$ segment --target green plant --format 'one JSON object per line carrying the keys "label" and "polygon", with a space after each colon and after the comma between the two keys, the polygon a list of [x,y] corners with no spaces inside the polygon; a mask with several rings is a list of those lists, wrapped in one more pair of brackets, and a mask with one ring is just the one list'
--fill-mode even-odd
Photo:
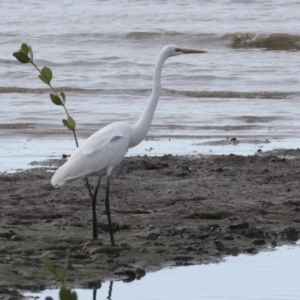
{"label": "green plant", "polygon": [[62,120],[64,126],[66,126],[73,133],[76,145],[78,148],[78,142],[75,130],[76,124],[74,120],[70,115],[66,107],[66,97],[64,92],[58,93],[54,88],[51,83],[53,76],[52,70],[48,67],[44,66],[42,70],[37,66],[33,60],[33,52],[31,46],[27,45],[28,44],[23,43],[19,51],[13,53],[13,56],[17,58],[18,61],[25,64],[30,63],[35,67],[40,74],[38,76],[42,82],[49,86],[52,91],[50,94],[50,98],[52,102],[56,105],[63,107],[67,115],[67,119]]}
{"label": "green plant", "polygon": [[[76,123],[69,113],[66,106],[66,96],[63,91],[57,92],[57,90],[52,86],[51,82],[53,78],[53,73],[50,68],[45,66],[41,70],[35,63],[33,57],[33,52],[31,46],[23,43],[18,51],[13,53],[13,56],[20,62],[24,64],[30,63],[34,66],[39,73],[38,77],[39,77],[42,82],[49,86],[52,92],[49,94],[51,100],[55,105],[63,107],[68,118],[62,120],[63,125],[67,127],[73,134],[75,142],[77,147],[79,146],[77,137],[76,132]],[[87,176],[85,179],[89,194],[92,199],[92,195]]]}
{"label": "green plant", "polygon": [[65,266],[63,271],[61,274],[50,261],[45,260],[43,263],[46,269],[50,270],[49,271],[62,285],[60,289],[59,294],[60,300],[77,300],[77,296],[76,292],[66,287],[66,279],[68,271],[68,265],[69,255],[67,254],[65,262]]}

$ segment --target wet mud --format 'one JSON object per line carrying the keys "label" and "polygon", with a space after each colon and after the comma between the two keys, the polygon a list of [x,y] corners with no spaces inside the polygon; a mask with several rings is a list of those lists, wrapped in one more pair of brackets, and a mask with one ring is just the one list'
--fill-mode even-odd
{"label": "wet mud", "polygon": [[[252,156],[223,155],[217,156],[190,156],[134,157],[126,158],[115,170],[111,179],[111,209],[114,226],[116,247],[110,246],[104,202],[106,184],[103,178],[97,206],[99,241],[92,241],[92,211],[90,198],[82,180],[69,183],[59,189],[54,189],[50,183],[51,174],[64,159],[44,162],[44,167],[24,171],[12,174],[4,173],[0,175],[0,299],[18,299],[18,295],[13,295],[14,290],[40,290],[59,286],[52,276],[43,266],[42,260],[51,260],[58,268],[63,268],[67,251],[69,255],[69,263],[68,286],[88,288],[101,285],[101,281],[110,280],[132,280],[147,276],[147,272],[161,269],[168,266],[184,266],[217,262],[228,255],[237,255],[241,253],[255,254],[262,250],[284,244],[294,243],[298,240],[300,232],[300,150],[277,150]],[[90,182],[94,188],[97,179],[91,177]]]}

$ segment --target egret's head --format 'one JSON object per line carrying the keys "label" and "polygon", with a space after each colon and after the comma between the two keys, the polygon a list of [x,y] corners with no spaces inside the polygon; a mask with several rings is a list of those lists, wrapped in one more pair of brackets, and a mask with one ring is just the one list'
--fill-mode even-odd
{"label": "egret's head", "polygon": [[181,47],[174,45],[167,45],[169,46],[165,46],[163,50],[167,55],[167,57],[176,56],[176,55],[185,54],[190,54],[195,53],[193,54],[200,53],[207,53],[207,51],[194,49],[181,48]]}

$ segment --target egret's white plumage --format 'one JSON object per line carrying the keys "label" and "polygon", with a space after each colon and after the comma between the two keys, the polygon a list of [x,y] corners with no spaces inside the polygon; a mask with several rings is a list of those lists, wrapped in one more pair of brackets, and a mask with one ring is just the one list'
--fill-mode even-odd
{"label": "egret's white plumage", "polygon": [[115,122],[101,129],[89,137],[80,147],[76,149],[67,162],[58,169],[50,181],[54,187],[62,186],[65,182],[88,176],[89,175],[110,175],[111,171],[119,164],[124,157],[128,149],[132,129],[132,125],[125,122]]}
{"label": "egret's white plumage", "polygon": [[[125,122],[117,122],[109,124],[92,135],[79,147],[75,151],[66,163],[59,168],[52,177],[51,182],[54,187],[61,187],[65,182],[92,175],[107,175],[109,185],[109,177],[112,171],[122,160],[125,156],[128,149],[137,145],[144,139],[147,134],[151,124],[153,117],[161,92],[161,73],[164,62],[169,57],[181,54],[196,53],[206,53],[206,51],[181,48],[172,44],[163,48],[159,56],[155,67],[153,79],[153,89],[148,103],[144,111],[136,124],[132,125]],[[93,198],[93,221],[94,239],[97,238],[96,220],[95,213],[95,200],[100,182],[100,178]],[[110,224],[109,204],[107,192],[107,211]],[[114,244],[112,230],[110,225],[110,231],[112,244]]]}

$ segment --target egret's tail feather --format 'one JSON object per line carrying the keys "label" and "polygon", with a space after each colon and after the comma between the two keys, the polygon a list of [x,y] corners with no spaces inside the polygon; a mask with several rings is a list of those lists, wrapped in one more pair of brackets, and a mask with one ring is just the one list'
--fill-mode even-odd
{"label": "egret's tail feather", "polygon": [[83,156],[79,156],[71,158],[56,171],[51,180],[51,183],[55,188],[60,187],[66,183],[66,182],[75,180],[86,176],[92,173],[93,173],[93,168],[95,168],[95,163],[92,161],[86,161],[85,157]]}
{"label": "egret's tail feather", "polygon": [[55,173],[51,179],[51,183],[54,188],[57,188],[62,186],[65,182],[66,181],[61,180],[60,176],[59,175],[59,168]]}
{"label": "egret's tail feather", "polygon": [[65,183],[68,179],[69,171],[68,173],[68,168],[66,168],[66,164],[68,163],[66,163],[63,165],[58,169],[56,171],[51,179],[51,184],[56,188],[60,187],[65,184]]}

